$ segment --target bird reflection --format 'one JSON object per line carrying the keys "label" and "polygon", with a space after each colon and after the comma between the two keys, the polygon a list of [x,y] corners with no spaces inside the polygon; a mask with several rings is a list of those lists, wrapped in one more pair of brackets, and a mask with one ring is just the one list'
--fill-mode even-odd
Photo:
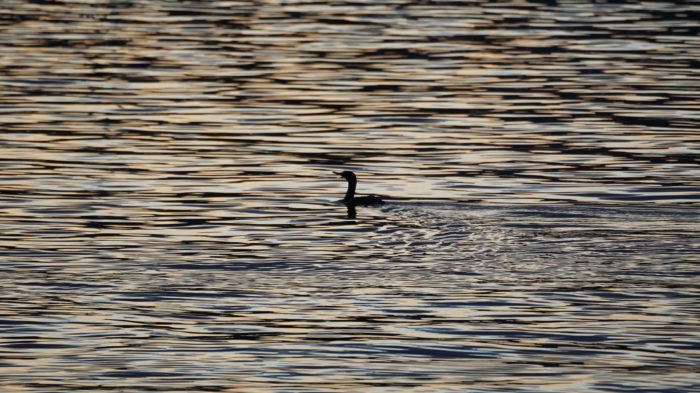
{"label": "bird reflection", "polygon": [[347,217],[351,219],[355,219],[356,217],[356,209],[354,205],[347,205]]}

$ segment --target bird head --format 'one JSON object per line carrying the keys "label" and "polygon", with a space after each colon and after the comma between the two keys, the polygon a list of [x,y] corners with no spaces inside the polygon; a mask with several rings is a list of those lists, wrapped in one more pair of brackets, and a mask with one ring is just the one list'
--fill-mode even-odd
{"label": "bird head", "polygon": [[346,179],[347,180],[356,179],[356,178],[355,174],[351,171],[344,171],[340,172],[334,172],[335,174],[340,176]]}

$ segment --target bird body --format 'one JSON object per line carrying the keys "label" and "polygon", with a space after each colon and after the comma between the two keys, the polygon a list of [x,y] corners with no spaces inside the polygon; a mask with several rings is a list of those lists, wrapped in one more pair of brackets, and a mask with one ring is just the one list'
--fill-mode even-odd
{"label": "bird body", "polygon": [[355,194],[357,183],[357,176],[351,171],[345,171],[341,172],[333,172],[346,179],[349,185],[342,203],[344,203],[349,206],[371,206],[384,204],[384,201],[378,196],[372,195],[356,197]]}
{"label": "bird body", "polygon": [[[369,196],[364,196],[353,198],[350,203],[356,206],[365,206],[380,205],[385,203],[379,196],[373,195],[367,195]],[[349,202],[343,201],[347,204]]]}

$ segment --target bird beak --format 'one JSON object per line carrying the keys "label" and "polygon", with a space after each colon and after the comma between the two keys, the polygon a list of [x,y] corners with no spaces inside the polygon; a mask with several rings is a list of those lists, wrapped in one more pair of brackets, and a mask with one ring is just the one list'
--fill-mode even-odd
{"label": "bird beak", "polygon": [[339,172],[333,171],[333,173],[340,176],[341,174],[342,176],[342,172]]}

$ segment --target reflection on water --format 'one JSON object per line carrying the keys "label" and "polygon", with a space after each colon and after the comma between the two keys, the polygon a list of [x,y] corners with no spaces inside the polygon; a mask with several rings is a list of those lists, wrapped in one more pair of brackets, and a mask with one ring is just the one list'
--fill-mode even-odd
{"label": "reflection on water", "polygon": [[[0,271],[0,386],[6,391],[330,391],[646,391],[698,389],[698,257],[700,253],[698,97],[698,5],[678,3],[516,3],[405,1],[329,2],[7,1],[0,13]],[[360,175],[359,193],[385,195],[391,202],[380,208],[358,208],[355,217],[340,203],[346,184],[331,172],[343,168]]]}

